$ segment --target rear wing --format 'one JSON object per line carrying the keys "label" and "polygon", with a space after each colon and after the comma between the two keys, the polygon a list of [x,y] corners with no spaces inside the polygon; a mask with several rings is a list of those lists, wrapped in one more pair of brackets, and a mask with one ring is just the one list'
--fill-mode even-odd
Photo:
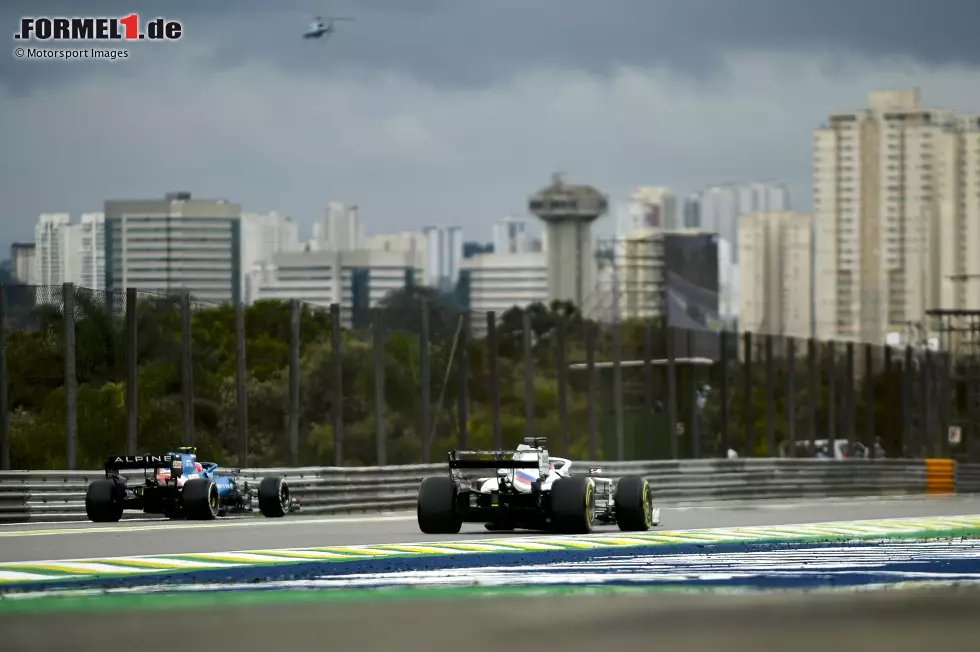
{"label": "rear wing", "polygon": [[472,450],[470,451],[451,451],[448,456],[450,469],[477,469],[500,468],[514,469],[523,468],[532,468],[536,469],[540,467],[541,455],[535,460],[513,460],[514,451],[494,451]]}
{"label": "rear wing", "polygon": [[155,454],[131,456],[111,456],[106,460],[105,467],[106,473],[115,475],[122,470],[146,470],[158,468],[170,469],[172,476],[180,476],[182,469],[182,461],[180,455],[167,454]]}

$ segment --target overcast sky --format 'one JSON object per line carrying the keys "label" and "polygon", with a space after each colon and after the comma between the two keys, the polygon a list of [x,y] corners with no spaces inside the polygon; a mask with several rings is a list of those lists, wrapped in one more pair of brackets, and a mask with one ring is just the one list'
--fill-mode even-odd
{"label": "overcast sky", "polygon": [[[926,104],[980,113],[980,0],[363,0],[359,1],[179,0],[6,0],[0,4],[0,21],[12,34],[21,15],[149,15],[147,7],[166,7],[166,17],[183,21],[185,37],[175,44],[136,43],[125,61],[40,62],[16,60],[11,52],[0,59],[0,246],[31,237],[40,212],[100,212],[105,198],[155,197],[173,189],[242,203],[245,211],[283,210],[299,222],[304,236],[330,200],[358,204],[370,234],[437,223],[463,225],[468,239],[489,239],[489,223],[507,214],[526,215],[526,199],[561,168],[572,182],[591,183],[619,202],[637,185],[667,185],[682,193],[716,182],[776,179],[789,183],[797,208],[810,209],[810,134],[830,111],[861,108],[872,88],[921,88]],[[355,17],[326,40],[303,40],[300,36],[315,13]]]}

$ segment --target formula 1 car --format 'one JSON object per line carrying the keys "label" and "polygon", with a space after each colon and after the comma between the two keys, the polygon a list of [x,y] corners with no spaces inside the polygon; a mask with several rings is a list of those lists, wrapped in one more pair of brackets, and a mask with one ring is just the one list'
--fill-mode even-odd
{"label": "formula 1 car", "polygon": [[[573,534],[591,533],[596,524],[617,524],[622,531],[645,531],[660,524],[660,509],[652,507],[651,490],[646,479],[639,476],[624,476],[614,485],[613,479],[597,476],[601,469],[591,468],[588,475],[574,476],[570,474],[572,463],[569,459],[548,456],[545,438],[530,437],[514,451],[453,451],[449,453],[449,475],[424,477],[419,489],[417,500],[417,519],[421,531],[428,534],[454,534],[460,532],[462,522],[483,523],[488,531],[505,531],[523,529]],[[461,473],[461,469],[496,469],[496,476],[468,479]]]}
{"label": "formula 1 car", "polygon": [[[108,458],[105,465],[106,478],[93,481],[87,488],[85,504],[88,517],[92,522],[117,522],[125,509],[141,510],[149,514],[161,514],[172,519],[212,520],[219,516],[253,511],[253,498],[257,497],[259,510],[265,517],[281,517],[300,508],[297,500],[291,498],[288,484],[283,477],[273,476],[263,478],[255,492],[246,480],[217,472],[219,464],[198,462],[195,447],[181,447],[177,452],[132,456],[113,456]],[[122,470],[144,470],[143,484],[130,487],[128,478],[120,475]],[[146,475],[152,468],[153,476]]]}

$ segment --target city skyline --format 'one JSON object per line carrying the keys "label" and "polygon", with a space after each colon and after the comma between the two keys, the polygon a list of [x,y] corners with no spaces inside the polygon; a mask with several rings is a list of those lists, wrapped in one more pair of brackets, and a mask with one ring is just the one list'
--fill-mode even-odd
{"label": "city skyline", "polygon": [[[525,193],[556,168],[619,197],[648,182],[672,187],[680,198],[698,187],[731,179],[783,178],[800,210],[810,210],[809,133],[836,107],[859,106],[869,87],[920,87],[935,105],[980,108],[977,38],[966,26],[978,24],[976,2],[946,2],[934,12],[904,12],[878,1],[860,5],[752,2],[732,4],[622,2],[619,10],[596,14],[565,2],[557,13],[544,4],[516,9],[514,3],[428,2],[410,8],[380,0],[357,7],[358,22],[321,49],[295,39],[297,5],[218,2],[202,6],[182,4],[174,8],[189,29],[184,39],[168,48],[137,48],[123,65],[1,62],[0,117],[7,126],[0,193],[7,199],[0,223],[6,241],[28,239],[34,216],[50,209],[80,214],[109,196],[154,196],[166,188],[188,188],[203,196],[228,196],[255,211],[280,210],[307,229],[328,197],[357,204],[379,232],[420,227],[430,223],[458,224],[478,240],[498,216],[514,212]],[[10,1],[0,11],[13,20],[32,6]],[[583,48],[567,35],[587,32],[594,47]],[[166,151],[163,134],[180,134],[180,147]],[[138,0],[124,6],[132,12],[148,6]],[[475,183],[482,200],[470,203]],[[421,37],[453,33],[452,40]]]}

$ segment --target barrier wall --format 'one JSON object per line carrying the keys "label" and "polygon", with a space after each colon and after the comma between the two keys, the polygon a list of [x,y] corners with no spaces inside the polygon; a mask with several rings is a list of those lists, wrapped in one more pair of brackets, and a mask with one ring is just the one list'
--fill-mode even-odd
{"label": "barrier wall", "polygon": [[[585,473],[591,467],[602,467],[602,475],[616,478],[633,474],[647,476],[654,489],[655,499],[662,505],[695,502],[816,497],[885,496],[980,492],[980,465],[959,464],[949,460],[909,460],[723,459],[703,460],[618,462],[575,462],[572,472]],[[424,476],[449,473],[445,464],[374,467],[321,467],[235,470],[235,475],[256,482],[265,475],[285,475],[294,496],[300,499],[302,513],[322,514],[414,510],[418,485]],[[85,520],[84,497],[88,482],[105,476],[101,471],[0,471],[0,522],[53,521]],[[124,518],[142,518],[139,512],[126,512]],[[130,478],[143,478],[139,471]]]}

